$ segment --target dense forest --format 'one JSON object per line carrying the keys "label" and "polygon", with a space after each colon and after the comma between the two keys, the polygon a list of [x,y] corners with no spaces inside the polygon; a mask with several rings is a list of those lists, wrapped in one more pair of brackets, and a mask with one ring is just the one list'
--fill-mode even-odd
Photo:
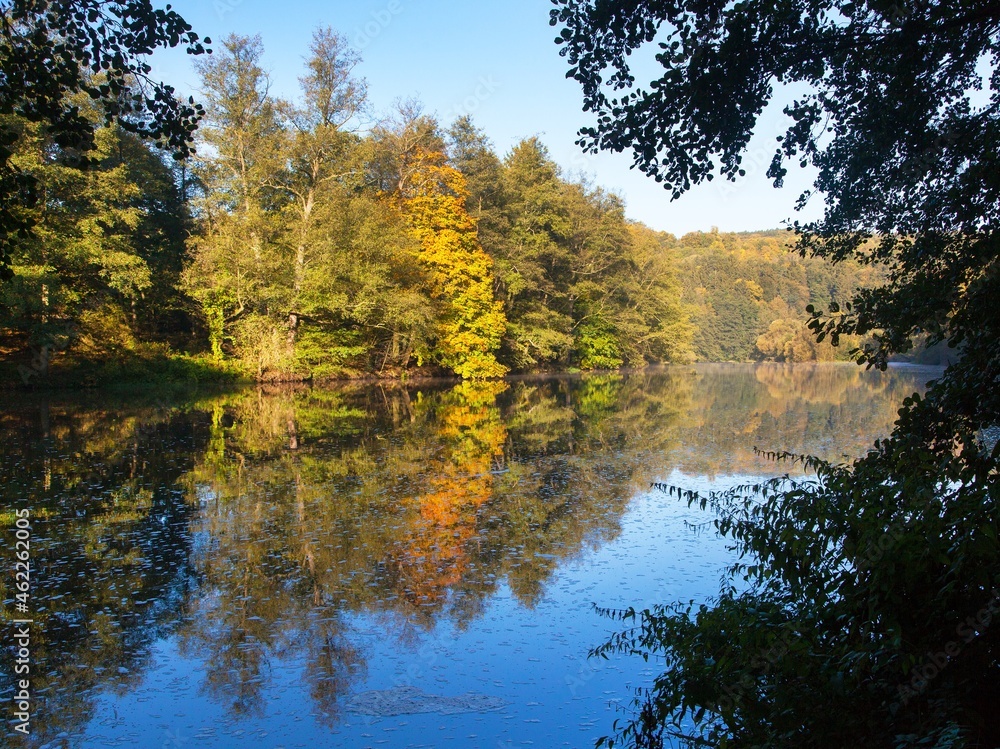
{"label": "dense forest", "polygon": [[857,345],[858,339],[845,340],[835,349],[828,340],[817,343],[815,335],[807,326],[806,306],[811,305],[821,310],[850,298],[857,289],[870,287],[882,281],[884,270],[878,266],[864,266],[852,261],[833,264],[792,252],[793,233],[786,231],[728,234],[713,232],[688,234],[675,243],[676,266],[684,289],[683,302],[696,331],[693,344],[697,359],[707,361],[743,361],[755,359],[793,361],[848,359],[850,350]]}
{"label": "dense forest", "polygon": [[[316,31],[296,102],[272,96],[259,38],[229,37],[215,54],[198,62],[205,116],[198,133],[198,156],[179,162],[117,125],[97,129],[97,148],[85,157],[52,141],[43,125],[4,119],[18,133],[12,160],[38,181],[40,198],[28,217],[36,231],[13,249],[13,281],[0,287],[0,354],[6,362],[3,380],[34,384],[56,370],[85,372],[84,383],[110,377],[242,375],[262,381],[452,373],[465,378],[491,378],[513,371],[600,369],[697,360],[813,360],[846,357],[851,345],[817,344],[806,326],[808,303],[822,308],[877,280],[878,270],[852,262],[830,265],[792,253],[790,232],[748,234],[696,233],[677,238],[627,219],[622,199],[586,181],[565,176],[536,137],[521,141],[502,158],[468,116],[443,125],[413,103],[401,103],[391,116],[374,117],[367,103],[365,82],[352,73],[360,59],[334,31]],[[86,97],[75,104],[98,124],[105,114]]]}

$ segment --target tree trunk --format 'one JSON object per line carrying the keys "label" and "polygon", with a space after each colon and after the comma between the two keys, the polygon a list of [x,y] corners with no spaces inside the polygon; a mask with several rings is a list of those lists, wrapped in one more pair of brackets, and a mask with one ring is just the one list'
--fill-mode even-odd
{"label": "tree trunk", "polygon": [[[293,272],[293,283],[292,306],[293,310],[299,309],[300,299],[304,278],[305,263],[307,244],[307,239],[311,216],[314,205],[314,194],[311,189],[302,205],[302,224],[300,228],[300,239],[296,249]],[[297,334],[297,329],[300,321],[298,312],[293,311],[289,313],[288,348],[289,357],[294,354],[294,347]]]}
{"label": "tree trunk", "polygon": [[290,356],[294,353],[294,349],[297,332],[297,328],[299,324],[299,317],[297,313],[291,312],[288,316],[288,325],[287,342],[288,352]]}

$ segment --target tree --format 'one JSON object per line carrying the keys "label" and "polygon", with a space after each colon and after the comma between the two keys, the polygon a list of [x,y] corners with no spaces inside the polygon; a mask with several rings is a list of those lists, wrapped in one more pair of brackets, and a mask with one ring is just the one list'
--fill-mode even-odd
{"label": "tree", "polygon": [[568,364],[573,344],[573,324],[567,287],[569,283],[571,257],[566,245],[570,225],[563,186],[557,166],[550,157],[547,150],[535,137],[518,143],[504,160],[505,210],[509,227],[501,244],[494,250],[498,276],[510,323],[506,343],[510,358],[518,368],[559,363]]}
{"label": "tree", "polygon": [[432,356],[464,378],[483,379],[503,376],[508,370],[494,358],[507,325],[502,303],[493,299],[492,259],[483,250],[478,241],[475,222],[464,208],[467,195],[463,174],[446,164],[444,153],[428,152],[418,146],[410,157],[408,185],[399,198],[402,213],[421,245],[416,258],[428,272],[430,296],[444,305],[436,326],[436,342],[431,352]]}
{"label": "tree", "polygon": [[269,80],[261,64],[263,49],[260,37],[250,38],[231,35],[223,41],[223,52],[199,63],[197,69],[201,76],[207,112],[200,136],[210,152],[197,166],[196,174],[203,187],[203,197],[197,208],[204,229],[192,240],[192,261],[185,273],[185,289],[198,301],[205,317],[211,348],[217,359],[222,357],[224,342],[240,324],[246,345],[265,355],[266,365],[278,364],[284,353],[273,340],[279,333],[261,316],[275,295],[269,279],[276,273],[277,255],[272,251],[281,229],[268,214],[281,199],[270,185],[279,165],[281,129],[275,104],[269,95]]}
{"label": "tree", "polygon": [[35,228],[31,237],[14,239],[7,247],[14,277],[0,289],[0,325],[34,353],[36,374],[44,376],[54,353],[69,350],[75,358],[112,358],[127,351],[136,353],[140,332],[156,335],[161,306],[168,307],[183,253],[184,212],[176,193],[175,176],[161,156],[136,137],[114,125],[96,129],[88,168],[82,171],[49,137],[44,126],[21,119],[6,121],[7,126],[19,125],[18,140],[10,163],[37,186],[39,198],[32,208],[23,208]]}
{"label": "tree", "polygon": [[[741,175],[741,157],[759,116],[780,85],[804,84],[809,88],[784,109],[791,121],[768,171],[779,187],[791,161],[817,168],[815,192],[827,198],[824,218],[799,228],[799,250],[837,262],[851,257],[886,266],[887,282],[825,312],[810,309],[816,338],[871,334],[873,342],[855,353],[860,362],[881,367],[920,334],[961,347],[961,354],[924,398],[909,399],[891,436],[848,467],[807,460],[817,472],[817,482],[765,483],[754,492],[714,497],[720,531],[732,535],[745,560],[735,569],[747,582],[725,590],[715,605],[686,610],[661,607],[639,616],[638,629],[609,645],[662,654],[669,667],[646,696],[624,736],[646,746],[668,732],[713,746],[996,746],[1000,736],[996,715],[1000,629],[983,624],[998,601],[992,590],[1000,576],[997,446],[983,437],[983,429],[1000,422],[1000,321],[992,308],[1000,294],[998,266],[1000,103],[1000,6],[992,2],[792,0],[781,4],[752,2],[558,0],[550,21],[564,26],[558,39],[598,123],[580,132],[585,149],[633,150],[635,164],[677,196],[701,181]],[[663,73],[647,87],[636,87],[630,58],[652,48]]]}
{"label": "tree", "polygon": [[[116,122],[127,131],[163,142],[180,157],[190,154],[192,135],[202,110],[191,100],[184,104],[175,98],[173,87],[150,80],[151,67],[144,58],[158,48],[184,45],[190,54],[203,54],[206,50],[198,36],[176,11],[155,9],[148,0],[75,0],[65,3],[51,3],[46,0],[5,0],[0,6],[0,115],[14,115],[35,123],[45,123],[49,136],[60,149],[77,153],[82,165],[95,145],[95,124],[73,98],[81,93],[100,103],[105,122]],[[0,279],[10,279],[10,242],[30,235],[32,217],[30,211],[37,201],[37,183],[12,162],[18,129],[5,123],[0,128],[0,269]]]}
{"label": "tree", "polygon": [[504,167],[484,132],[476,128],[469,116],[463,116],[454,122],[448,133],[448,152],[450,165],[459,170],[465,176],[468,192],[467,209],[477,223],[478,235],[482,248],[496,260],[505,235],[509,228],[504,208],[507,198],[504,188]]}
{"label": "tree", "polygon": [[361,140],[352,130],[365,104],[365,82],[352,76],[359,58],[331,29],[319,29],[314,35],[298,102],[279,102],[270,95],[260,39],[233,36],[223,40],[224,52],[199,66],[204,84],[207,111],[202,136],[209,149],[196,171],[202,183],[202,198],[198,201],[200,230],[192,241],[191,259],[185,274],[186,289],[201,303],[215,356],[232,353],[259,378],[279,379],[323,378],[362,370],[383,372],[407,365],[418,331],[429,327],[435,311],[429,299],[417,291],[424,278],[411,259],[415,243],[399,213],[383,203],[367,181],[366,162],[372,159],[372,143]]}
{"label": "tree", "polygon": [[[827,340],[817,346],[808,324],[807,305],[825,306],[847,293],[874,286],[884,279],[875,267],[848,259],[834,266],[820,258],[802,257],[793,248],[794,237],[788,231],[725,233],[713,232],[693,232],[670,244],[683,289],[683,301],[692,308],[692,320],[695,324],[694,349],[699,358],[712,361],[758,358],[780,358],[784,355],[773,344],[778,340],[785,341],[799,333],[802,345],[796,345],[796,360],[848,358],[846,346],[857,346],[858,338],[843,338],[846,345],[836,349]],[[753,345],[776,321],[782,321],[765,347]]]}
{"label": "tree", "polygon": [[436,306],[423,290],[428,275],[413,261],[417,243],[399,210],[380,199],[378,186],[368,183],[370,163],[383,155],[370,138],[362,139],[355,133],[366,110],[366,83],[352,74],[360,59],[342,37],[327,27],[314,33],[307,75],[300,79],[302,95],[298,103],[282,105],[286,135],[281,147],[282,166],[271,183],[289,198],[283,212],[285,238],[282,244],[288,270],[282,276],[282,309],[287,310],[288,345],[298,372],[315,378],[361,370],[383,374],[406,369],[414,350],[432,327]]}
{"label": "tree", "polygon": [[518,367],[575,366],[589,370],[687,359],[691,331],[680,301],[680,290],[674,281],[671,257],[654,258],[648,253],[650,236],[626,220],[624,204],[618,196],[587,183],[566,181],[544,147],[536,138],[521,141],[504,160],[502,240],[493,244],[501,294],[505,302],[510,324],[506,344],[508,358]]}
{"label": "tree", "polygon": [[518,369],[575,366],[588,370],[687,358],[691,332],[680,304],[680,289],[674,280],[672,258],[650,256],[649,236],[626,220],[622,199],[588,183],[566,181],[544,147],[536,138],[521,141],[501,163],[467,120],[458,121],[452,131],[452,160],[471,181],[471,202],[479,216],[479,237],[496,265],[496,295],[503,301],[508,323],[501,359]]}
{"label": "tree", "polygon": [[668,250],[673,237],[661,232],[655,232],[642,224],[632,223],[629,227],[631,235],[629,274],[624,284],[628,302],[620,317],[619,325],[627,334],[630,361],[655,363],[662,362],[687,363],[695,359],[691,346],[694,329],[690,322],[688,309],[681,303],[682,291],[677,277],[675,256]]}
{"label": "tree", "polygon": [[366,82],[351,75],[361,57],[349,48],[345,39],[328,27],[314,32],[307,74],[300,81],[303,95],[301,105],[287,104],[283,106],[290,141],[284,149],[285,167],[277,176],[277,186],[289,194],[294,215],[294,251],[291,294],[287,301],[289,347],[293,346],[301,315],[301,302],[315,211],[322,189],[361,170],[347,159],[355,143],[351,133],[343,128],[359,114],[366,101]]}
{"label": "tree", "polygon": [[771,322],[766,332],[757,337],[755,346],[766,357],[775,361],[784,362],[802,362],[816,359],[815,340],[808,332],[805,326],[798,320],[786,318],[780,318]]}
{"label": "tree", "polygon": [[399,211],[418,244],[414,259],[426,278],[426,293],[438,307],[437,321],[414,347],[419,361],[432,361],[451,369],[463,378],[479,379],[503,376],[508,370],[494,356],[508,325],[501,302],[494,299],[493,259],[484,251],[478,240],[476,222],[467,209],[468,190],[464,174],[448,163],[444,144],[434,120],[421,114],[419,105],[410,102],[401,104],[397,121],[376,129],[375,152],[369,166],[372,181]]}

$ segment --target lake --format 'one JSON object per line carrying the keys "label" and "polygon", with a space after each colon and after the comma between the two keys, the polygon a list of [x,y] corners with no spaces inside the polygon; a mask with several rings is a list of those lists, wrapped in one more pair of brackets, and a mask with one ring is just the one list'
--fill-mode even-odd
{"label": "lake", "polygon": [[[105,393],[5,394],[0,416],[5,543],[4,632],[14,632],[13,619],[30,619],[30,738],[14,731],[10,717],[18,646],[8,633],[0,678],[9,746],[200,748],[227,747],[591,747],[628,705],[632,689],[650,682],[657,666],[637,659],[589,660],[586,653],[618,628],[593,608],[710,599],[734,553],[705,524],[710,516],[650,487],[654,481],[705,491],[791,470],[758,457],[753,448],[809,453],[840,462],[859,455],[890,429],[903,399],[941,371],[901,365],[881,374],[842,364],[678,366],[624,373],[515,378],[503,383],[356,384],[326,389],[251,389],[230,393],[116,396]],[[15,609],[15,511],[30,512],[31,590],[24,613]]]}

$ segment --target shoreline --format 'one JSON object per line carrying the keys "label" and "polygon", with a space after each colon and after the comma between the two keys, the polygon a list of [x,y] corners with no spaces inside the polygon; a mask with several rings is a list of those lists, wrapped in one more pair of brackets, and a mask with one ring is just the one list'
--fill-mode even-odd
{"label": "shoreline", "polygon": [[[220,388],[226,389],[251,387],[283,389],[383,385],[398,387],[494,382],[527,382],[552,378],[572,380],[595,375],[625,375],[670,368],[720,366],[828,366],[832,365],[862,367],[855,362],[842,360],[791,362],[759,361],[702,361],[682,363],[665,362],[611,369],[587,369],[570,368],[510,373],[501,378],[466,380],[454,375],[426,371],[383,376],[373,373],[318,378],[294,377],[257,378],[249,376],[233,366],[199,357],[176,355],[157,360],[137,359],[123,362],[81,363],[66,367],[56,367],[47,374],[32,373],[30,377],[19,377],[17,369],[10,363],[0,364],[0,393],[89,392],[139,392],[159,389]],[[907,361],[889,361],[889,368],[915,368],[944,371],[945,366]]]}

